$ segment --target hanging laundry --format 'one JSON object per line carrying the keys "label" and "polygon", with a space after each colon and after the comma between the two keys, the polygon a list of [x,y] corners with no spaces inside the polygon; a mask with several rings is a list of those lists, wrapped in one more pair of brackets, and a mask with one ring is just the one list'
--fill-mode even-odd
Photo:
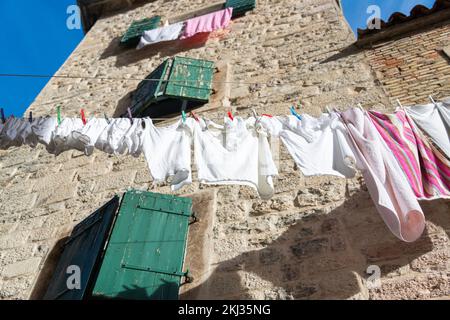
{"label": "hanging laundry", "polygon": [[301,120],[294,116],[268,118],[263,116],[261,122],[271,135],[280,138],[290,154],[305,176],[324,175],[332,175],[340,177],[350,178],[355,176],[356,171],[354,167],[354,155],[351,149],[347,130],[337,114],[324,114],[318,119],[305,114],[301,116]]}
{"label": "hanging laundry", "polygon": [[184,186],[192,183],[191,162],[191,152],[193,119],[189,118],[184,122],[180,120],[176,123],[170,126],[161,128],[155,126],[150,118],[143,119],[145,127],[140,133],[140,141],[142,141],[142,149],[150,171],[155,183],[169,181],[173,191],[177,191]]}
{"label": "hanging laundry", "polygon": [[0,135],[1,143],[1,148],[3,149],[7,149],[11,147],[16,147],[21,145],[21,143],[19,137],[19,133],[20,127],[22,124],[22,119],[20,118],[15,118],[11,117],[6,120]]}
{"label": "hanging laundry", "polygon": [[85,153],[85,155],[89,156],[93,154],[95,147],[95,145],[99,137],[102,133],[108,127],[108,123],[106,119],[100,118],[91,118],[87,123],[77,130],[74,130],[73,137],[76,141],[77,146],[76,148]]}
{"label": "hanging laundry", "polygon": [[387,145],[392,152],[406,176],[417,198],[423,200],[430,200],[440,198],[450,198],[450,161],[427,141],[415,125],[410,117],[402,110],[393,114],[385,115],[375,111],[370,111],[369,115],[376,128]]}
{"label": "hanging laundry", "polygon": [[237,117],[233,120],[225,117],[225,125],[221,126],[210,121],[201,120],[195,123],[194,132],[194,151],[198,174],[198,178],[201,183],[216,185],[242,185],[249,186],[257,190],[262,199],[269,199],[274,195],[273,176],[279,175],[273,159],[265,130],[255,122],[255,118],[250,118],[246,121],[241,118]]}
{"label": "hanging laundry", "polygon": [[417,240],[421,235],[425,227],[425,218],[418,202],[406,178],[392,153],[387,147],[371,121],[361,110],[355,108],[347,111],[341,114],[349,131],[350,136],[353,141],[351,146],[356,157],[356,162],[357,166],[362,172],[368,189],[378,211],[390,230],[400,239],[407,242],[411,242]]}
{"label": "hanging laundry", "polygon": [[124,135],[129,131],[132,126],[130,119],[126,118],[117,118],[112,120],[108,126],[102,131],[97,140],[95,144],[95,148],[109,154],[119,154],[123,147],[122,144]]}
{"label": "hanging laundry", "polygon": [[143,120],[138,118],[133,119],[133,123],[129,128],[124,134],[117,150],[117,153],[124,155],[124,154],[128,155],[132,155],[134,157],[139,157],[141,153],[142,137],[141,133],[143,129]]}
{"label": "hanging laundry", "polygon": [[45,117],[39,118],[33,122],[31,130],[33,135],[37,140],[40,144],[44,145],[48,153],[54,154],[55,150],[55,146],[53,142],[53,134],[56,129],[57,125],[57,119],[52,117]]}
{"label": "hanging laundry", "polygon": [[170,41],[179,39],[184,26],[184,22],[174,24],[143,32],[142,37],[141,35],[140,41],[137,47],[138,50],[148,45],[166,41]]}
{"label": "hanging laundry", "polygon": [[450,104],[439,103],[435,104],[419,105],[406,108],[408,114],[417,124],[446,155],[450,160]]}
{"label": "hanging laundry", "polygon": [[227,8],[222,10],[190,19],[186,21],[185,27],[180,39],[184,39],[189,38],[199,33],[208,33],[217,30],[225,28],[229,25],[232,17],[233,8]]}
{"label": "hanging laundry", "polygon": [[82,129],[84,125],[82,120],[78,118],[64,118],[60,124],[58,125],[53,133],[52,139],[54,146],[53,154],[58,155],[64,152],[75,149],[76,150],[84,152],[84,147],[89,141],[89,137],[84,136],[79,134]]}

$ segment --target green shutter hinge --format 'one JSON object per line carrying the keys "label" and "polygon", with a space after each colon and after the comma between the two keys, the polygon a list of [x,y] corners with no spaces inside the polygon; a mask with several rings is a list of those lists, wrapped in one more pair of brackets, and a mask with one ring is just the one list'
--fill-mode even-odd
{"label": "green shutter hinge", "polygon": [[190,272],[189,267],[186,272],[184,274],[185,281],[184,282],[182,285],[192,283],[194,280],[194,278],[191,274],[190,276]]}

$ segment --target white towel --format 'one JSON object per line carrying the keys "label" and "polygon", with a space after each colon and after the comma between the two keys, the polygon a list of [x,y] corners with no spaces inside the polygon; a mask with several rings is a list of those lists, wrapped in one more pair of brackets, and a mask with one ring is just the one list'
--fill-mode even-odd
{"label": "white towel", "polygon": [[450,112],[449,105],[444,103],[421,105],[405,108],[408,114],[425,133],[430,136],[434,143],[439,146],[449,159],[450,157]]}

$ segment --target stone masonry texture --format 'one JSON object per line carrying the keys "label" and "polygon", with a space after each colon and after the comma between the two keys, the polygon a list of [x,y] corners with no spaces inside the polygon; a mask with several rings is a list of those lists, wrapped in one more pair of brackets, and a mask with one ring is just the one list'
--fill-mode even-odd
{"label": "stone masonry texture", "polygon": [[[182,195],[209,190],[215,194],[213,236],[208,255],[210,276],[183,296],[213,299],[432,299],[450,297],[450,237],[449,201],[442,200],[422,203],[428,224],[424,234],[415,244],[402,243],[391,234],[377,213],[361,177],[346,180],[327,176],[305,178],[281,145],[279,177],[275,179],[276,195],[269,201],[260,201],[253,189],[235,186],[203,186],[195,182],[176,193]],[[119,48],[120,38],[132,21],[157,14],[166,18],[209,4],[201,0],[166,1],[158,0],[99,19],[58,73],[94,77],[127,78],[144,78],[167,57],[178,55],[229,63],[232,67],[232,79],[247,83],[231,85],[230,101],[236,116],[248,117],[253,107],[258,113],[287,114],[292,103],[302,102],[299,111],[317,116],[328,106],[344,109],[357,103],[383,111],[392,110],[392,98],[398,97],[411,102],[427,102],[427,94],[448,90],[448,61],[435,51],[434,39],[448,40],[448,25],[402,40],[348,55],[339,54],[354,43],[355,39],[334,0],[257,0],[257,9],[234,21],[230,33],[222,39],[210,39],[205,45],[188,48],[170,48],[160,45],[138,51]],[[26,299],[30,297],[46,258],[57,241],[67,235],[76,223],[82,220],[116,194],[131,188],[169,193],[168,185],[154,187],[143,157],[110,156],[97,151],[90,158],[72,150],[56,157],[41,148],[20,147],[0,152],[0,299]],[[130,102],[130,95],[139,81],[79,79],[52,79],[29,109],[35,115],[54,115],[56,105],[61,105],[63,117],[77,117],[82,106],[89,116],[113,115]],[[367,270],[372,264],[381,268],[381,285],[372,287]],[[220,123],[227,111],[222,106],[205,115]],[[425,59],[444,76],[436,76],[425,67]],[[424,79],[431,90],[421,88],[420,79]],[[408,45],[402,41],[416,41],[423,44]],[[412,59],[393,63],[407,55]]]}

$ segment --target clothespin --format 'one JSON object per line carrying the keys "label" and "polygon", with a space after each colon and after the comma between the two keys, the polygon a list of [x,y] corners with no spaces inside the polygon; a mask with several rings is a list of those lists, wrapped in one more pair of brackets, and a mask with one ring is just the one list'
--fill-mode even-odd
{"label": "clothespin", "polygon": [[108,124],[112,123],[111,122],[108,118],[105,112],[104,115],[104,116]]}
{"label": "clothespin", "polygon": [[1,118],[2,123],[4,124],[6,121],[5,117],[4,110],[3,108],[0,108]]}
{"label": "clothespin", "polygon": [[291,114],[297,118],[297,119],[301,121],[302,119],[302,117],[298,114],[297,113],[295,110],[294,106],[291,106],[290,110]]}
{"label": "clothespin", "polygon": [[82,118],[83,125],[86,125],[87,122],[86,121],[84,109],[82,109],[80,110],[81,116],[81,120]]}
{"label": "clothespin", "polygon": [[405,109],[403,105],[401,103],[399,99],[396,99],[396,101],[401,110],[404,110]]}
{"label": "clothespin", "polygon": [[273,115],[267,114],[262,114],[262,116],[269,117],[269,118],[273,118]]}
{"label": "clothespin", "polygon": [[429,98],[434,105],[436,105],[436,102],[430,94],[429,97]]}
{"label": "clothespin", "polygon": [[128,108],[127,111],[128,118],[130,119],[132,125],[134,124],[131,110],[132,109]]}
{"label": "clothespin", "polygon": [[186,114],[184,110],[181,111],[182,116],[182,120],[184,124],[186,121]]}
{"label": "clothespin", "polygon": [[32,113],[30,110],[29,115],[29,122],[32,123],[33,119]]}
{"label": "clothespin", "polygon": [[327,105],[326,108],[327,111],[329,115],[330,113],[331,115],[331,111]]}
{"label": "clothespin", "polygon": [[358,103],[358,108],[362,111],[364,112],[365,111],[362,106],[361,103]]}
{"label": "clothespin", "polygon": [[59,126],[61,123],[61,107],[59,106],[57,106],[57,120]]}
{"label": "clothespin", "polygon": [[190,112],[192,117],[194,118],[196,122],[199,122],[199,119],[195,113],[195,112],[192,111]]}
{"label": "clothespin", "polygon": [[227,114],[229,118],[233,121],[234,121],[234,118],[231,111],[227,111],[229,112]]}

